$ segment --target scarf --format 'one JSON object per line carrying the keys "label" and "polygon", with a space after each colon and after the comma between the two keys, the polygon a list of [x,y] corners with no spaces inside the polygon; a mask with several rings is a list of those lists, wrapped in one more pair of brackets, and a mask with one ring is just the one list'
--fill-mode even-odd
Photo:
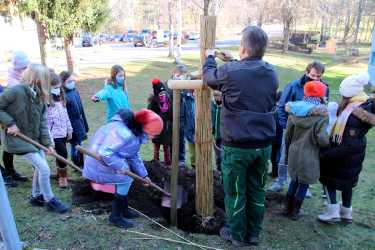
{"label": "scarf", "polygon": [[343,138],[343,134],[349,117],[353,111],[363,103],[368,100],[369,97],[363,92],[355,96],[350,98],[349,103],[338,117],[335,124],[334,125],[332,133],[332,141],[338,144],[341,144]]}

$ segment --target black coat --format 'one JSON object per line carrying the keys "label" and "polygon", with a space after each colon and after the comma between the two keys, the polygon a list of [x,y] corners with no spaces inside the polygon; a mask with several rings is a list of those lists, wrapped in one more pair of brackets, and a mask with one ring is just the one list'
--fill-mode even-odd
{"label": "black coat", "polygon": [[173,117],[172,104],[170,96],[168,97],[169,99],[169,108],[167,112],[163,113],[160,110],[160,105],[159,101],[158,96],[154,96],[149,100],[151,101],[149,105],[148,104],[148,108],[156,113],[162,118],[163,122],[163,129],[161,133],[153,139],[152,140],[153,143],[163,145],[171,145],[172,141],[172,127]]}
{"label": "black coat", "polygon": [[[331,187],[340,190],[350,189],[356,186],[358,182],[359,175],[362,169],[362,164],[365,158],[366,146],[366,135],[368,131],[372,126],[372,125],[362,121],[352,114],[349,117],[344,131],[342,143],[339,145],[331,143],[331,147],[329,149],[321,151],[321,175],[320,180],[323,185]],[[372,101],[367,101],[361,105],[361,107],[371,113],[375,113],[375,106]]]}

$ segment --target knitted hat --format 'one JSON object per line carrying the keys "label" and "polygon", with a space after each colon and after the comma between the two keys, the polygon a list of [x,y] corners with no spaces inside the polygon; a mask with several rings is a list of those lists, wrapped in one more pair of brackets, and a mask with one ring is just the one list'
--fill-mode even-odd
{"label": "knitted hat", "polygon": [[29,64],[30,62],[26,54],[22,51],[15,51],[12,57],[12,62],[14,69],[16,69],[17,70],[26,68]]}
{"label": "knitted hat", "polygon": [[326,85],[319,81],[308,81],[304,86],[304,96],[307,97],[323,97],[326,95],[326,91],[327,89]]}
{"label": "knitted hat", "polygon": [[163,121],[160,117],[159,115],[152,111],[144,108],[134,113],[135,119],[135,120],[143,125],[143,128],[144,132],[150,136],[156,136],[160,134],[163,128]]}
{"label": "knitted hat", "polygon": [[178,64],[177,63],[176,68],[175,70],[179,72],[184,74],[188,72],[188,71],[187,67],[183,64]]}
{"label": "knitted hat", "polygon": [[358,75],[352,75],[346,78],[341,82],[339,90],[341,95],[349,98],[357,95],[364,91],[364,87],[369,81],[369,75],[366,71],[366,73],[356,74]]}
{"label": "knitted hat", "polygon": [[160,92],[165,91],[166,91],[166,89],[164,85],[160,80],[161,79],[156,78],[152,80],[153,91],[155,96],[159,95]]}

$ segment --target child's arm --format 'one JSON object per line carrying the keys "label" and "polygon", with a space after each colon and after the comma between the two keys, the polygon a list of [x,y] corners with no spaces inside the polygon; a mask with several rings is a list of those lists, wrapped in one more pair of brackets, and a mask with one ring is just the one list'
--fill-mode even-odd
{"label": "child's arm", "polygon": [[102,100],[107,100],[110,96],[110,94],[108,90],[105,85],[105,87],[101,90],[97,92],[97,93],[92,96],[91,100],[95,102],[104,101]]}
{"label": "child's arm", "polygon": [[6,112],[7,107],[13,103],[16,99],[16,95],[17,95],[16,91],[12,89],[9,89],[5,91],[0,95],[0,123],[5,126],[8,127],[9,127],[16,124],[15,123],[14,119]]}
{"label": "child's arm", "polygon": [[329,146],[330,144],[330,133],[327,133],[328,122],[328,118],[327,118],[320,120],[316,125],[315,130],[315,136],[317,144],[320,148],[324,148]]}
{"label": "child's arm", "polygon": [[130,170],[138,175],[143,178],[147,177],[148,175],[147,169],[146,169],[142,160],[139,153],[137,153],[134,157],[130,158],[127,159],[128,163],[130,167]]}

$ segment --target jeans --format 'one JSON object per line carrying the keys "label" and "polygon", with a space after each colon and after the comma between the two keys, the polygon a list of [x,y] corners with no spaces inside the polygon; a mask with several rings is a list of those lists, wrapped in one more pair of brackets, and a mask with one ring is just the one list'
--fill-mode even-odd
{"label": "jeans", "polygon": [[[352,188],[348,188],[348,189],[342,191],[342,205],[347,208],[349,208],[351,207],[352,195]],[[336,189],[331,187],[327,187],[329,202],[331,204],[337,204],[336,195]]]}
{"label": "jeans", "polygon": [[[54,138],[55,149],[57,154],[65,158],[66,159],[68,155],[66,145],[67,138]],[[58,160],[56,160],[56,164],[60,169],[64,169],[67,167],[66,163],[62,162]]]}
{"label": "jeans", "polygon": [[274,180],[280,184],[282,187],[287,180],[288,173],[287,170],[286,155],[285,136],[285,131],[284,129],[283,135],[281,148],[280,153],[280,157],[278,167],[278,176],[276,180]]}
{"label": "jeans", "polygon": [[31,163],[34,168],[34,173],[32,185],[32,197],[36,197],[41,194],[43,195],[45,202],[51,200],[54,196],[51,188],[50,179],[50,169],[47,162],[45,155],[43,151],[35,152],[24,154],[23,156],[24,159]]}
{"label": "jeans", "polygon": [[124,196],[128,196],[127,195],[131,186],[132,182],[128,182],[130,183],[118,184],[116,184],[116,194]]}
{"label": "jeans", "polygon": [[306,195],[309,185],[300,183],[297,181],[291,180],[290,185],[289,183],[288,193],[287,191],[288,196],[293,197],[302,202],[304,199]]}

